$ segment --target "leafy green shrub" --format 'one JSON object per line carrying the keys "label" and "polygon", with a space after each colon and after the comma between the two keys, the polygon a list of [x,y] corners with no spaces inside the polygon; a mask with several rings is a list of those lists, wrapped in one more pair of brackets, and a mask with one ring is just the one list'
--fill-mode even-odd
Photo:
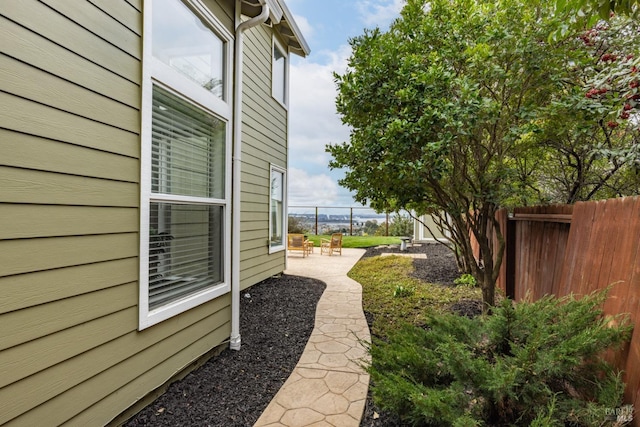
{"label": "leafy green shrub", "polygon": [[389,228],[389,234],[392,236],[412,236],[414,231],[414,222],[412,218],[408,215],[395,214],[393,218]]}
{"label": "leafy green shrub", "polygon": [[467,273],[463,274],[454,280],[454,284],[469,287],[474,287],[478,284],[474,276],[470,274]]}
{"label": "leafy green shrub", "polygon": [[489,315],[471,319],[451,314],[430,314],[425,329],[408,325],[389,335],[388,341],[377,340],[371,345],[372,363],[369,369],[372,379],[374,400],[380,408],[396,414],[407,424],[415,426],[538,425],[576,425],[585,426],[606,425],[607,411],[620,406],[624,387],[619,375],[598,356],[606,349],[620,345],[629,339],[631,328],[625,325],[617,326],[602,314],[601,306],[606,296],[600,293],[582,299],[546,297],[536,302],[515,304],[506,299]]}

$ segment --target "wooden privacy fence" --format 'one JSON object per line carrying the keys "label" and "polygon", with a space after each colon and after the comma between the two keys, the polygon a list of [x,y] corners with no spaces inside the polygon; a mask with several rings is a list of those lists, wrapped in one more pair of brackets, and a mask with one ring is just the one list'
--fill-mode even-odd
{"label": "wooden privacy fence", "polygon": [[[624,379],[627,385],[625,392],[625,402],[633,404],[636,411],[640,414],[640,197],[627,197],[593,202],[581,202],[571,205],[519,208],[510,216],[504,209],[498,212],[497,217],[506,242],[505,256],[497,286],[516,301],[524,299],[527,294],[534,300],[548,294],[559,296],[573,295],[580,296],[612,286],[604,307],[605,314],[629,313],[634,328],[631,343],[614,357],[616,365],[625,371]],[[633,426],[640,427],[638,414]]]}

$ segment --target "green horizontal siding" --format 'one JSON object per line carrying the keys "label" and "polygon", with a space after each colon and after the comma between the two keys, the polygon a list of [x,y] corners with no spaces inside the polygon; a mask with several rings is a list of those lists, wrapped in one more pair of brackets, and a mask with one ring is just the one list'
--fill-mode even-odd
{"label": "green horizontal siding", "polygon": [[[112,1],[114,0],[89,0],[90,3],[100,10],[111,17],[113,21],[117,22],[138,36],[142,36],[142,15],[139,13],[132,13],[132,7],[138,12],[142,12],[142,0]],[[136,42],[135,42],[138,47],[140,45]]]}
{"label": "green horizontal siding", "polygon": [[140,118],[136,108],[128,106],[110,98],[88,91],[84,88],[41,70],[32,67],[7,56],[3,61],[3,67],[0,71],[0,76],[8,92],[19,97],[31,100],[40,104],[79,116],[83,116],[96,122],[106,124],[111,127],[122,129],[129,132],[136,133],[140,130]]}
{"label": "green horizontal siding", "polygon": [[[142,0],[23,0],[0,2],[0,202],[0,257],[0,323],[4,332],[0,345],[0,425],[104,425],[230,336],[230,295],[226,295],[142,331],[138,331],[139,234],[142,19]],[[233,2],[205,0],[222,19],[224,26],[233,31]]]}
{"label": "green horizontal siding", "polygon": [[139,159],[103,151],[99,152],[92,148],[56,141],[49,139],[12,131],[0,128],[0,140],[2,141],[3,155],[0,159],[0,165],[32,170],[37,171],[43,171],[87,177],[134,183],[138,182],[140,177],[139,168]]}
{"label": "green horizontal siding", "polygon": [[109,206],[134,207],[138,206],[139,191],[137,183],[131,183],[55,173],[50,172],[0,166],[0,182],[3,194],[3,202],[12,203],[22,203],[72,205]]}
{"label": "green horizontal siding", "polygon": [[[5,55],[16,59],[95,92],[128,105],[139,108],[140,104],[139,82],[132,82],[111,72],[105,68],[67,49],[40,35],[35,33],[4,17],[0,13],[0,51]],[[8,5],[12,2],[0,2],[0,4]],[[114,5],[120,2],[115,1]]]}
{"label": "green horizontal siding", "polygon": [[270,168],[271,164],[287,168],[287,111],[271,95],[271,71],[272,37],[268,27],[261,26],[248,31],[246,39],[244,65],[245,74],[243,108],[243,150],[241,246],[241,288],[244,289],[271,276],[282,272],[285,265],[285,251],[269,254],[269,214]]}
{"label": "green horizontal siding", "polygon": [[8,313],[12,311],[23,310],[27,308],[77,296],[121,285],[130,282],[133,278],[137,278],[138,265],[137,258],[126,258],[89,264],[28,273],[24,274],[0,277],[0,287],[3,291],[3,296],[0,300],[0,313]]}
{"label": "green horizontal siding", "polygon": [[[52,8],[57,10],[60,15],[77,25],[86,29],[98,37],[112,44],[120,50],[141,61],[142,51],[139,41],[141,27],[140,14],[132,13],[131,6],[123,2],[111,2],[117,4],[109,6],[102,2],[102,7],[106,6],[105,10],[95,6],[101,3],[76,1],[72,2],[56,0],[39,0]],[[128,16],[134,17],[130,21],[124,30],[122,24],[110,16],[108,11],[113,11],[111,15],[118,15],[119,8],[125,8],[119,15],[126,21]]]}
{"label": "green horizontal siding", "polygon": [[[63,14],[62,7],[51,8],[37,0],[21,0],[17,8],[15,2],[0,2],[0,14],[13,22],[38,35],[60,46],[64,46],[68,50],[132,82],[140,82],[141,66],[140,60],[132,56],[88,30]],[[141,51],[139,41],[134,49]],[[78,8],[77,4],[72,7]],[[83,22],[87,21],[86,16]]]}
{"label": "green horizontal siding", "polygon": [[[218,331],[218,338],[228,337],[228,300],[222,299],[187,312],[179,321],[169,320],[164,328],[152,328],[141,333],[136,331],[137,311],[134,307],[93,321],[84,326],[83,339],[79,339],[75,329],[61,331],[44,339],[36,341],[30,348],[31,352],[5,351],[0,354],[0,362],[17,370],[26,369],[33,374],[8,387],[0,389],[0,423],[11,420],[8,425],[58,425],[81,413],[108,396],[121,393],[122,389],[127,389],[129,393],[119,395],[120,407],[112,407],[108,414],[103,414],[100,421],[89,425],[103,425],[142,396],[167,381],[173,374],[207,351],[200,349],[199,354],[189,354],[188,360],[181,358],[182,349],[187,348],[208,334]],[[148,371],[156,371],[155,381],[152,385],[143,380]],[[67,339],[67,345],[46,345]],[[28,360],[24,362],[17,360],[20,356]],[[86,416],[93,417],[91,409]],[[167,366],[174,368],[168,371]]]}

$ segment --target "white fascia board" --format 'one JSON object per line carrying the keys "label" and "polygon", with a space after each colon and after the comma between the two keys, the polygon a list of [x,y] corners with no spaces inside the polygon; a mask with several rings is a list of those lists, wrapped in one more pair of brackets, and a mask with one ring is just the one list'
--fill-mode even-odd
{"label": "white fascia board", "polygon": [[279,23],[282,19],[283,13],[283,9],[281,8],[278,0],[266,0],[266,4],[269,6],[270,12],[270,16],[271,21],[275,23]]}

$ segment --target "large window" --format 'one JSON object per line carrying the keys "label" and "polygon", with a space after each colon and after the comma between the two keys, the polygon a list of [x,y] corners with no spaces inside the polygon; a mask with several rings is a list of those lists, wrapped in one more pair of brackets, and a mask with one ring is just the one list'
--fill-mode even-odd
{"label": "large window", "polygon": [[273,46],[272,71],[272,96],[282,104],[286,106],[288,102],[288,96],[287,92],[288,82],[288,58],[285,50],[274,37]]}
{"label": "large window", "polygon": [[270,233],[270,251],[272,252],[285,249],[284,232],[285,234],[286,217],[285,200],[286,188],[285,171],[277,166],[272,165],[270,175],[270,219],[269,223]]}
{"label": "large window", "polygon": [[225,77],[224,69],[225,65],[224,42],[215,34],[183,3],[177,0],[154,0],[152,32],[153,42],[153,56],[220,98],[224,97],[223,89]]}
{"label": "large window", "polygon": [[150,210],[149,217],[149,305],[151,309],[176,301],[197,291],[223,282],[223,225],[225,169],[225,123],[183,101],[160,88],[154,86],[153,95]]}
{"label": "large window", "polygon": [[230,241],[229,237],[230,165],[229,151],[231,109],[228,101],[228,61],[231,36],[212,17],[199,0],[155,0],[144,8],[152,7],[151,19],[145,12],[145,28],[151,28],[151,36],[145,31],[144,57],[141,209],[140,328],[145,328],[229,291]]}

